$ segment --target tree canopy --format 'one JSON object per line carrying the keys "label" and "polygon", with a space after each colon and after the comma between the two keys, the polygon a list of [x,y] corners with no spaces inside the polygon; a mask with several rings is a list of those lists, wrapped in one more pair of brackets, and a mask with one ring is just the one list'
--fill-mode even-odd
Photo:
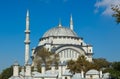
{"label": "tree canopy", "polygon": [[48,68],[50,64],[54,62],[57,66],[58,65],[59,57],[59,55],[48,51],[46,48],[43,47],[41,48],[36,49],[36,55],[33,61],[36,63],[34,64],[40,67],[41,67],[41,64],[44,63],[46,67],[46,68],[50,69]]}
{"label": "tree canopy", "polygon": [[118,79],[120,79],[120,62],[113,62],[111,65],[110,69],[109,70],[109,71],[111,75],[111,77]]}
{"label": "tree canopy", "polygon": [[7,79],[13,75],[13,67],[11,66],[3,70],[1,74],[0,75],[0,79]]}
{"label": "tree canopy", "polygon": [[100,70],[103,69],[101,70],[109,68],[111,63],[109,62],[104,58],[96,58],[98,59],[93,59],[94,65],[96,65],[98,70]]}
{"label": "tree canopy", "polygon": [[110,64],[107,60],[103,58],[93,59],[93,62],[88,62],[90,61],[86,60],[85,56],[79,56],[77,60],[75,61],[72,60],[68,61],[68,67],[72,73],[77,73],[75,72],[80,73],[82,69],[84,72],[85,72],[91,69],[102,70],[100,69],[104,68],[104,70],[108,68],[109,68]]}
{"label": "tree canopy", "polygon": [[68,70],[69,68],[71,72],[74,73],[80,73],[82,69],[84,72],[85,72],[90,69],[93,68],[93,64],[87,61],[85,57],[83,56],[79,56],[77,60],[75,61],[72,60],[68,61]]}
{"label": "tree canopy", "polygon": [[115,5],[117,6],[112,6],[112,11],[113,9],[114,13],[112,16],[116,18],[116,21],[119,25],[120,21],[120,5]]}

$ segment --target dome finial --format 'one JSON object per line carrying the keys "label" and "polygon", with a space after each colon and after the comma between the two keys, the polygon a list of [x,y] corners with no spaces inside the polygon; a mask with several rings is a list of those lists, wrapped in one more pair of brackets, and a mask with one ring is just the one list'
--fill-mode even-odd
{"label": "dome finial", "polygon": [[58,27],[62,27],[61,23],[61,19],[59,19],[59,23]]}

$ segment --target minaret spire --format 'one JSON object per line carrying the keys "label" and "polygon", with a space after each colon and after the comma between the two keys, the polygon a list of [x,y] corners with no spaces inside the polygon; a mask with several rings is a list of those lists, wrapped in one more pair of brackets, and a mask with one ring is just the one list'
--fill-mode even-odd
{"label": "minaret spire", "polygon": [[61,23],[61,19],[59,19],[59,23],[58,27],[62,27]]}
{"label": "minaret spire", "polygon": [[29,17],[29,10],[27,10],[27,12],[26,16]]}
{"label": "minaret spire", "polygon": [[70,20],[70,29],[73,30],[73,22],[72,15],[71,13]]}
{"label": "minaret spire", "polygon": [[29,55],[30,49],[29,51],[30,45],[29,47],[30,43],[30,38],[29,40],[30,36],[29,38],[30,34],[29,25],[29,10],[27,10],[26,19],[26,26],[25,35],[25,39],[24,44],[25,42],[25,64],[26,66],[29,62]]}

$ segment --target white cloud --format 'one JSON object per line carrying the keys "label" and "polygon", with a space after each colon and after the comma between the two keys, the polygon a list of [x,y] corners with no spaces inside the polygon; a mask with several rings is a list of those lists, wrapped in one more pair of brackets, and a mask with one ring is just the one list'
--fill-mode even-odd
{"label": "white cloud", "polygon": [[97,11],[98,13],[100,9],[103,8],[104,9],[102,13],[104,15],[109,15],[113,14],[113,12],[111,8],[111,6],[115,5],[119,5],[120,4],[120,0],[97,0],[96,4],[95,2],[95,8],[96,6],[95,13]]}

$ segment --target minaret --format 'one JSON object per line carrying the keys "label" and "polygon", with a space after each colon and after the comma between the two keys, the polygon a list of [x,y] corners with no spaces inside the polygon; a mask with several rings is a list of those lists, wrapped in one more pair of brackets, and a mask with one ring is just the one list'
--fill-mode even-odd
{"label": "minaret", "polygon": [[25,65],[28,64],[29,60],[29,52],[30,50],[29,49],[30,45],[29,47],[30,43],[30,41],[29,37],[30,33],[29,26],[29,10],[27,10],[26,19],[26,26],[25,35],[26,35],[24,43],[25,43]]}
{"label": "minaret", "polygon": [[71,13],[70,20],[70,29],[73,30],[73,24],[72,15]]}

